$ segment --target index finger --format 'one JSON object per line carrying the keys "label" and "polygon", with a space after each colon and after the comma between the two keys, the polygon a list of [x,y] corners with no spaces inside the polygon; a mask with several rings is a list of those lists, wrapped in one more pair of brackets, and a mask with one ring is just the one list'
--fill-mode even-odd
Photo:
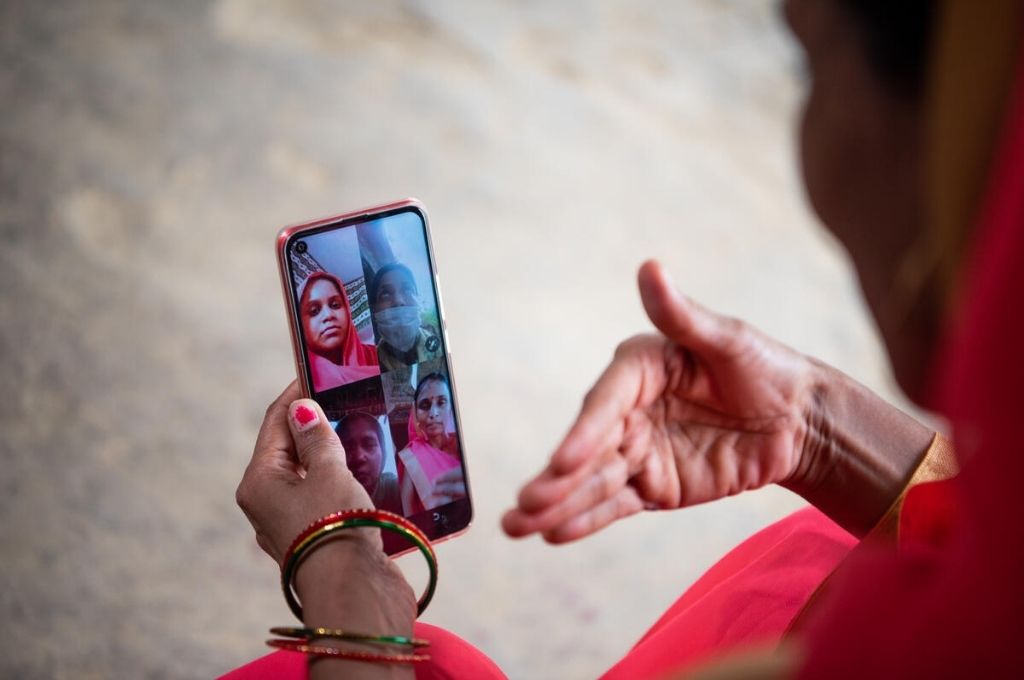
{"label": "index finger", "polygon": [[552,455],[549,468],[557,475],[570,474],[586,461],[607,449],[606,437],[616,424],[622,420],[635,405],[641,388],[643,375],[642,368],[632,355],[617,356],[605,370],[585,397],[579,415],[562,442]]}
{"label": "index finger", "polygon": [[292,402],[301,397],[301,391],[297,381],[292,381],[278,397],[268,406],[258,435],[250,465],[260,464],[269,460],[283,460],[291,461],[294,444],[287,422],[287,414],[289,406]]}

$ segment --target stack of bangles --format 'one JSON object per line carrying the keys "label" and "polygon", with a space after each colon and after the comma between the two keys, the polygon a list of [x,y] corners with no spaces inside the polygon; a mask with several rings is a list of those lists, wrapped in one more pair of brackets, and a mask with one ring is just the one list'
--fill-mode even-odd
{"label": "stack of bangles", "polygon": [[[420,529],[406,519],[396,514],[376,509],[353,509],[330,514],[311,524],[296,537],[286,553],[282,570],[282,588],[290,610],[302,621],[303,612],[294,590],[293,581],[298,567],[311,552],[346,529],[373,527],[399,534],[409,540],[427,560],[429,571],[429,582],[418,602],[417,616],[425,610],[433,596],[437,581],[437,565],[436,556],[427,538]],[[331,628],[310,628],[277,627],[270,629],[271,634],[281,636],[266,642],[269,646],[302,653],[316,657],[343,658],[369,662],[404,663],[429,660],[429,655],[416,653],[417,649],[428,646],[428,641],[397,635],[376,635]],[[376,646],[399,647],[403,653],[378,653],[342,649],[314,643],[315,640],[336,640]]]}

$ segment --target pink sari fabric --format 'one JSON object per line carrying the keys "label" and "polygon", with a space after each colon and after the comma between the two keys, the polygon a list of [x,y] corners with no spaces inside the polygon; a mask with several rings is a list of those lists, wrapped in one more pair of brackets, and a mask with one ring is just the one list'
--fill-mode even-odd
{"label": "pink sari fabric", "polygon": [[377,365],[339,365],[324,357],[309,351],[307,355],[315,392],[320,392],[336,387],[379,375],[381,371]]}
{"label": "pink sari fabric", "polygon": [[300,314],[304,315],[305,295],[311,284],[319,280],[330,281],[340,292],[344,307],[343,314],[348,320],[342,347],[342,363],[338,364],[328,358],[315,353],[311,349],[307,351],[307,359],[312,377],[314,390],[318,392],[380,374],[376,347],[362,343],[352,321],[351,307],[343,282],[336,276],[325,271],[311,273],[303,282],[299,292]]}
{"label": "pink sari fabric", "polygon": [[[408,423],[409,443],[397,455],[399,464],[397,466],[400,485],[407,475],[412,481],[415,490],[414,507],[404,509],[407,515],[432,509],[444,501],[434,498],[434,489],[438,478],[444,473],[459,467],[460,463],[457,455],[432,445],[416,426],[414,404]],[[457,441],[454,435],[454,425],[450,417],[446,423],[446,443],[449,448],[457,450]]]}

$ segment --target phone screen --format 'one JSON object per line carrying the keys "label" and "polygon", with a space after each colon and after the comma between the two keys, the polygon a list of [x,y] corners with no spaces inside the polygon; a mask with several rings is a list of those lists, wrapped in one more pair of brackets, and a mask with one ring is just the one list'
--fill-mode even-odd
{"label": "phone screen", "polygon": [[[388,211],[295,230],[283,244],[284,263],[291,292],[297,343],[308,390],[323,409],[345,448],[348,467],[378,508],[406,516],[434,540],[467,528],[472,514],[465,468],[461,431],[426,220],[418,206],[407,206]],[[382,531],[386,552],[393,553],[409,548],[401,538]]]}

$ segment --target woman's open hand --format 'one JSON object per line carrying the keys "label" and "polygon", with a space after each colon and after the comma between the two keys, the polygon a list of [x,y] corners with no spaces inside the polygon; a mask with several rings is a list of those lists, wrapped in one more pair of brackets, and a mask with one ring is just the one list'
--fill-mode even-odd
{"label": "woman's open hand", "polygon": [[514,538],[538,532],[555,544],[587,536],[616,520],[647,508],[676,508],[719,498],[788,479],[799,467],[813,404],[815,363],[739,321],[714,314],[678,293],[660,264],[651,261],[640,268],[639,285],[646,312],[663,335],[637,335],[619,346],[611,363],[587,395],[577,419],[543,471],[520,490],[518,505],[503,517],[504,530]]}

